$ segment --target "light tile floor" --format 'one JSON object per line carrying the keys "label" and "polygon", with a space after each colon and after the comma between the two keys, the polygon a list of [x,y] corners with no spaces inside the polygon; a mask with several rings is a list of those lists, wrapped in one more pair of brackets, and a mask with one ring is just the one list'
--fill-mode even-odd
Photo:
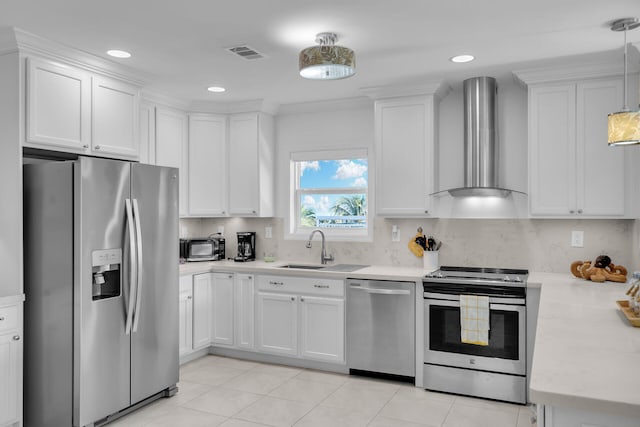
{"label": "light tile floor", "polygon": [[524,406],[431,392],[416,388],[409,384],[392,382],[283,366],[273,365],[215,356],[206,356],[181,367],[179,391],[173,398],[159,400],[112,423],[109,427],[202,427],[209,426],[232,427],[288,426],[305,427],[356,427],[360,426],[379,427],[530,427],[531,410]]}

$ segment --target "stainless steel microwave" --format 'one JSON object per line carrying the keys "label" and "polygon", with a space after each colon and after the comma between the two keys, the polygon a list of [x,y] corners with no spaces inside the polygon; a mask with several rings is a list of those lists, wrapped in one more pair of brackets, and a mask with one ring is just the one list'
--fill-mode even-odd
{"label": "stainless steel microwave", "polygon": [[221,236],[210,236],[212,237],[202,238],[180,239],[180,258],[190,262],[197,261],[208,261],[225,260],[225,239]]}

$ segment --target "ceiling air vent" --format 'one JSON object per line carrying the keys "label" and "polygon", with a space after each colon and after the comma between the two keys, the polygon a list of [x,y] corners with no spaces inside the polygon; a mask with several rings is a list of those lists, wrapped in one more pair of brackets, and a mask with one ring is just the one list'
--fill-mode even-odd
{"label": "ceiling air vent", "polygon": [[266,56],[258,52],[254,49],[250,47],[245,45],[246,46],[236,46],[227,48],[226,50],[233,54],[237,55],[245,59],[249,60],[260,59]]}

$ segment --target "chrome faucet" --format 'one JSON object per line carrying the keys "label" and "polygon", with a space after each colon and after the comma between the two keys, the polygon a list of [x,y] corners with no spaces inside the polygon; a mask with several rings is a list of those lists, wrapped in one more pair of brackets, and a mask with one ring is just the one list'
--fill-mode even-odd
{"label": "chrome faucet", "polygon": [[322,245],[321,252],[321,264],[327,264],[327,261],[334,261],[334,259],[333,255],[328,255],[327,257],[325,246],[325,236],[323,232],[319,229],[314,229],[311,233],[306,244],[306,248],[312,248],[312,244],[311,241],[315,233],[320,233],[322,241],[321,240]]}

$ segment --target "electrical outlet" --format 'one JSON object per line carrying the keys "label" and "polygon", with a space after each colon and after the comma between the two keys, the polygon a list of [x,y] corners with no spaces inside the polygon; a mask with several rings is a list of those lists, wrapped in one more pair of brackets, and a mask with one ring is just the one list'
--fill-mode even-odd
{"label": "electrical outlet", "polygon": [[393,242],[399,242],[400,240],[400,231],[398,226],[397,225],[393,225],[392,227],[391,240]]}
{"label": "electrical outlet", "polygon": [[584,245],[584,232],[582,231],[572,231],[571,236],[571,247],[583,247]]}
{"label": "electrical outlet", "polygon": [[224,226],[218,226],[217,231],[220,235],[224,235]]}
{"label": "electrical outlet", "polygon": [[272,237],[272,228],[271,226],[267,226],[266,228],[265,226],[265,238],[267,239],[271,239]]}

